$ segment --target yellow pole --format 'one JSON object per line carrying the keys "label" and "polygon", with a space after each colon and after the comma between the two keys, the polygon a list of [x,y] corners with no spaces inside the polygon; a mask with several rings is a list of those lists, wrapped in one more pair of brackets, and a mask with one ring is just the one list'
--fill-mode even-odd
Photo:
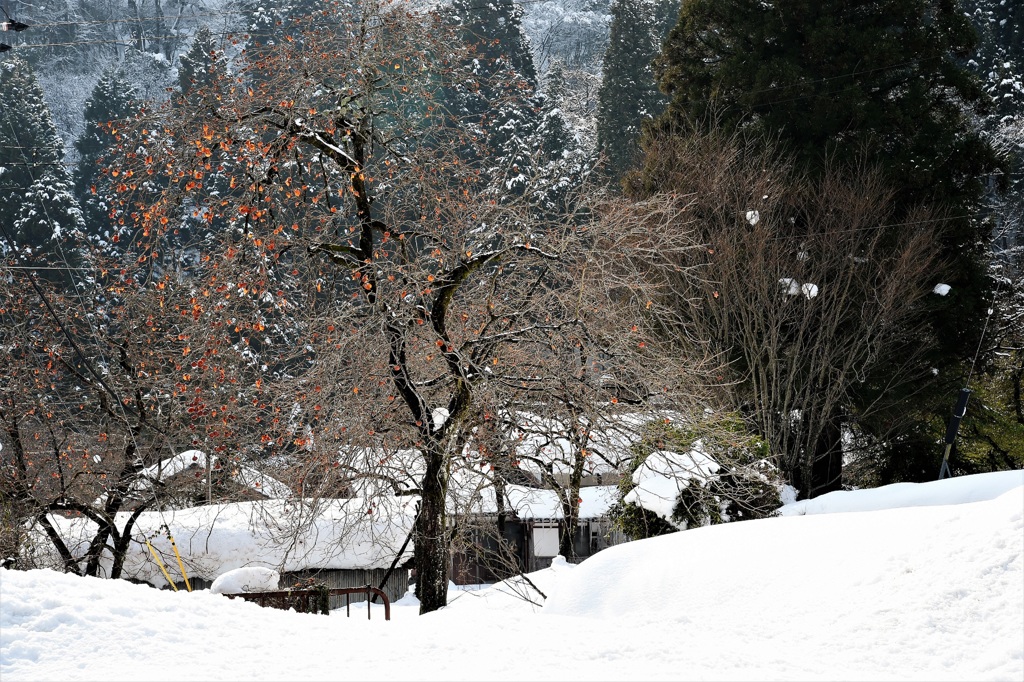
{"label": "yellow pole", "polygon": [[175,555],[188,592],[192,591],[189,580],[177,547],[173,537],[169,534],[168,536]]}
{"label": "yellow pole", "polygon": [[167,581],[174,590],[175,591],[179,591],[175,583],[174,583],[161,560],[148,540],[146,540],[146,544],[155,560],[160,568]]}

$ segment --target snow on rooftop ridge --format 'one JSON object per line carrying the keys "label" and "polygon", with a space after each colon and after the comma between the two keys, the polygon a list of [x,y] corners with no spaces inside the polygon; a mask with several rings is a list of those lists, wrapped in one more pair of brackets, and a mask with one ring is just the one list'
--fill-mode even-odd
{"label": "snow on rooftop ridge", "polygon": [[680,422],[684,419],[679,413],[664,411],[625,413],[602,416],[595,421],[584,419],[568,426],[563,420],[526,411],[517,411],[508,417],[514,425],[509,435],[517,442],[516,451],[521,460],[520,467],[539,476],[541,467],[534,459],[540,460],[545,471],[549,465],[553,474],[569,474],[578,449],[570,439],[570,429],[588,429],[586,445],[587,452],[584,473],[588,475],[616,473],[633,457],[632,447],[641,440],[645,426],[662,421]]}
{"label": "snow on rooftop ridge", "polygon": [[[484,515],[498,514],[498,507],[496,499],[497,489],[490,471],[463,469],[452,474],[446,503],[449,514]],[[519,519],[563,519],[564,515],[559,494],[556,490],[517,484],[505,483],[503,506],[506,511],[514,513]],[[616,485],[582,486],[579,491],[579,513],[581,519],[596,519],[606,517],[617,500],[618,490]]]}
{"label": "snow on rooftop ridge", "polygon": [[[507,508],[515,512],[517,517],[524,520],[535,519],[545,519],[560,520],[564,518],[563,508],[557,492],[549,489],[530,488],[518,485],[507,485],[506,490]],[[618,486],[588,486],[579,489],[579,519],[596,519],[606,517],[617,500]],[[496,505],[493,510],[489,509],[493,514],[497,512]]]}
{"label": "snow on rooftop ridge", "polygon": [[[510,486],[507,492],[511,504],[520,518],[534,518],[563,519],[564,515],[562,507],[554,491],[525,488],[521,486]],[[579,491],[579,519],[595,519],[607,517],[612,507],[618,500],[618,487],[613,485],[581,487]],[[519,494],[524,496],[520,499],[516,499]]]}
{"label": "snow on rooftop ridge", "polygon": [[[541,470],[561,475],[570,473],[577,446],[570,441],[570,427],[589,429],[584,475],[616,474],[633,456],[631,449],[642,438],[644,427],[655,422],[683,422],[683,415],[673,411],[622,413],[602,417],[593,422],[583,419],[569,426],[556,417],[541,415],[524,409],[502,416],[508,423],[508,437],[516,443],[516,453],[520,460],[519,468],[540,480]],[[337,461],[344,471],[351,472],[350,485],[355,496],[368,497],[418,489],[425,471],[425,461],[421,451],[414,449],[388,449],[380,447],[353,447],[339,448]],[[470,440],[456,460],[453,470],[453,481],[463,471],[473,472],[474,468],[486,463]],[[460,483],[462,488],[482,487],[479,482],[466,480]],[[447,418],[445,411],[440,407],[433,412],[435,419]]]}
{"label": "snow on rooftop ridge", "polygon": [[[164,482],[194,467],[199,467],[205,470],[208,465],[206,453],[200,450],[193,449],[184,451],[141,470],[137,480],[133,482],[129,490],[135,494],[143,493],[155,483]],[[232,465],[229,479],[268,498],[277,499],[285,499],[293,496],[293,492],[288,486],[274,478],[252,467],[242,464]],[[102,507],[107,499],[104,493],[93,504]],[[209,466],[216,466],[219,457],[214,455],[209,458]]]}
{"label": "snow on rooftop ridge", "polygon": [[345,447],[338,450],[338,462],[344,471],[352,475],[349,483],[353,496],[371,498],[383,494],[387,495],[418,488],[425,473],[425,461],[421,451],[414,449],[393,449],[358,447]]}

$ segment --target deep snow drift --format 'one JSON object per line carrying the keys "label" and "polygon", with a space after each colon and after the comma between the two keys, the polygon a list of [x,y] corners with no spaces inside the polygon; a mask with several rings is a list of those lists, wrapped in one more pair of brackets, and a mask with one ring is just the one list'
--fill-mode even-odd
{"label": "deep snow drift", "polygon": [[117,581],[81,578],[45,571],[0,571],[0,676],[5,681],[27,679],[674,679],[1024,679],[1024,472],[1017,472],[1016,486],[1007,475],[964,477],[949,485],[925,484],[906,490],[864,491],[847,495],[884,496],[893,508],[852,513],[824,513],[768,519],[693,530],[610,548],[575,567],[562,562],[530,576],[547,599],[518,580],[477,591],[454,591],[448,609],[419,618],[412,597],[395,604],[391,623],[376,606],[373,620],[279,612],[205,592],[173,593]]}

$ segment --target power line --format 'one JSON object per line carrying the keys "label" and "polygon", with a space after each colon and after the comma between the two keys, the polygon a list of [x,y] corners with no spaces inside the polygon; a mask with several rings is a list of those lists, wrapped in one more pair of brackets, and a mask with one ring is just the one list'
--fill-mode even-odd
{"label": "power line", "polygon": [[[224,11],[182,15],[171,15],[110,19],[38,23],[28,24],[28,28],[88,25],[141,24],[145,22],[162,21],[178,21],[182,19],[202,18],[245,14],[246,10],[222,10]],[[121,40],[87,40],[55,43],[25,43],[13,46],[15,49],[31,47],[61,47],[77,45],[104,44],[122,44]],[[304,20],[316,17],[316,13],[287,19],[291,26],[329,28],[337,27],[337,23],[316,23]],[[279,36],[277,32],[249,32],[244,30],[211,32],[212,35],[228,36],[237,35],[245,37],[262,36]],[[144,40],[160,40],[183,37],[181,35],[174,34],[159,36],[138,36]],[[548,2],[553,0],[517,0],[509,4],[520,6]],[[492,4],[480,4],[459,9],[475,10],[489,8]],[[284,26],[289,25],[281,21]]]}
{"label": "power line", "polygon": [[[224,10],[189,14],[140,16],[109,19],[88,19],[71,21],[39,22],[29,24],[29,28],[46,27],[93,25],[109,25],[127,23],[140,23],[148,21],[178,21],[184,19],[204,18],[246,14],[248,10],[237,9],[239,10]],[[515,0],[509,4],[518,6],[550,2],[554,0]],[[310,14],[291,18],[292,22],[299,23],[306,17],[312,18],[319,14],[323,17],[323,13],[314,12]],[[491,2],[459,9],[483,9],[491,7]]]}
{"label": "power line", "polygon": [[129,18],[86,20],[53,22],[39,22],[30,24],[30,28],[68,26],[95,25],[108,25],[124,23],[140,23],[146,21],[162,21],[213,17],[231,15],[244,14],[245,10],[222,10],[224,11],[200,13],[185,15],[167,15],[149,16]]}
{"label": "power line", "polygon": [[50,271],[70,271],[95,272],[95,268],[76,267],[68,265],[56,266],[30,266],[4,265],[0,264],[0,270],[14,270],[37,271],[43,270]]}

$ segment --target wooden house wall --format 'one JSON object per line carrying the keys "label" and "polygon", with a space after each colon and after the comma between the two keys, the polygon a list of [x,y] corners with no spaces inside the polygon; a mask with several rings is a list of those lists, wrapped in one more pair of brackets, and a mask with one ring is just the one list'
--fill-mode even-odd
{"label": "wooden house wall", "polygon": [[[319,583],[324,583],[329,589],[363,587],[368,584],[375,588],[379,587],[388,569],[321,569],[283,573],[280,583],[281,589],[286,589],[311,578]],[[394,570],[382,589],[392,602],[404,596],[409,587],[409,569],[399,567]],[[345,596],[331,598],[331,610],[345,606]],[[365,595],[357,594],[349,596],[350,603],[365,602]]]}
{"label": "wooden house wall", "polygon": [[[504,539],[505,551],[499,553],[493,518],[488,529],[486,524],[477,519],[478,530],[466,531],[467,546],[452,553],[450,577],[453,582],[460,585],[494,583],[521,572],[530,572],[550,567],[553,556],[537,556],[534,541],[534,528],[558,528],[559,520],[534,519],[506,521]],[[568,560],[578,563],[604,549],[625,542],[628,538],[614,527],[610,519],[581,519],[574,538],[575,557]]]}

